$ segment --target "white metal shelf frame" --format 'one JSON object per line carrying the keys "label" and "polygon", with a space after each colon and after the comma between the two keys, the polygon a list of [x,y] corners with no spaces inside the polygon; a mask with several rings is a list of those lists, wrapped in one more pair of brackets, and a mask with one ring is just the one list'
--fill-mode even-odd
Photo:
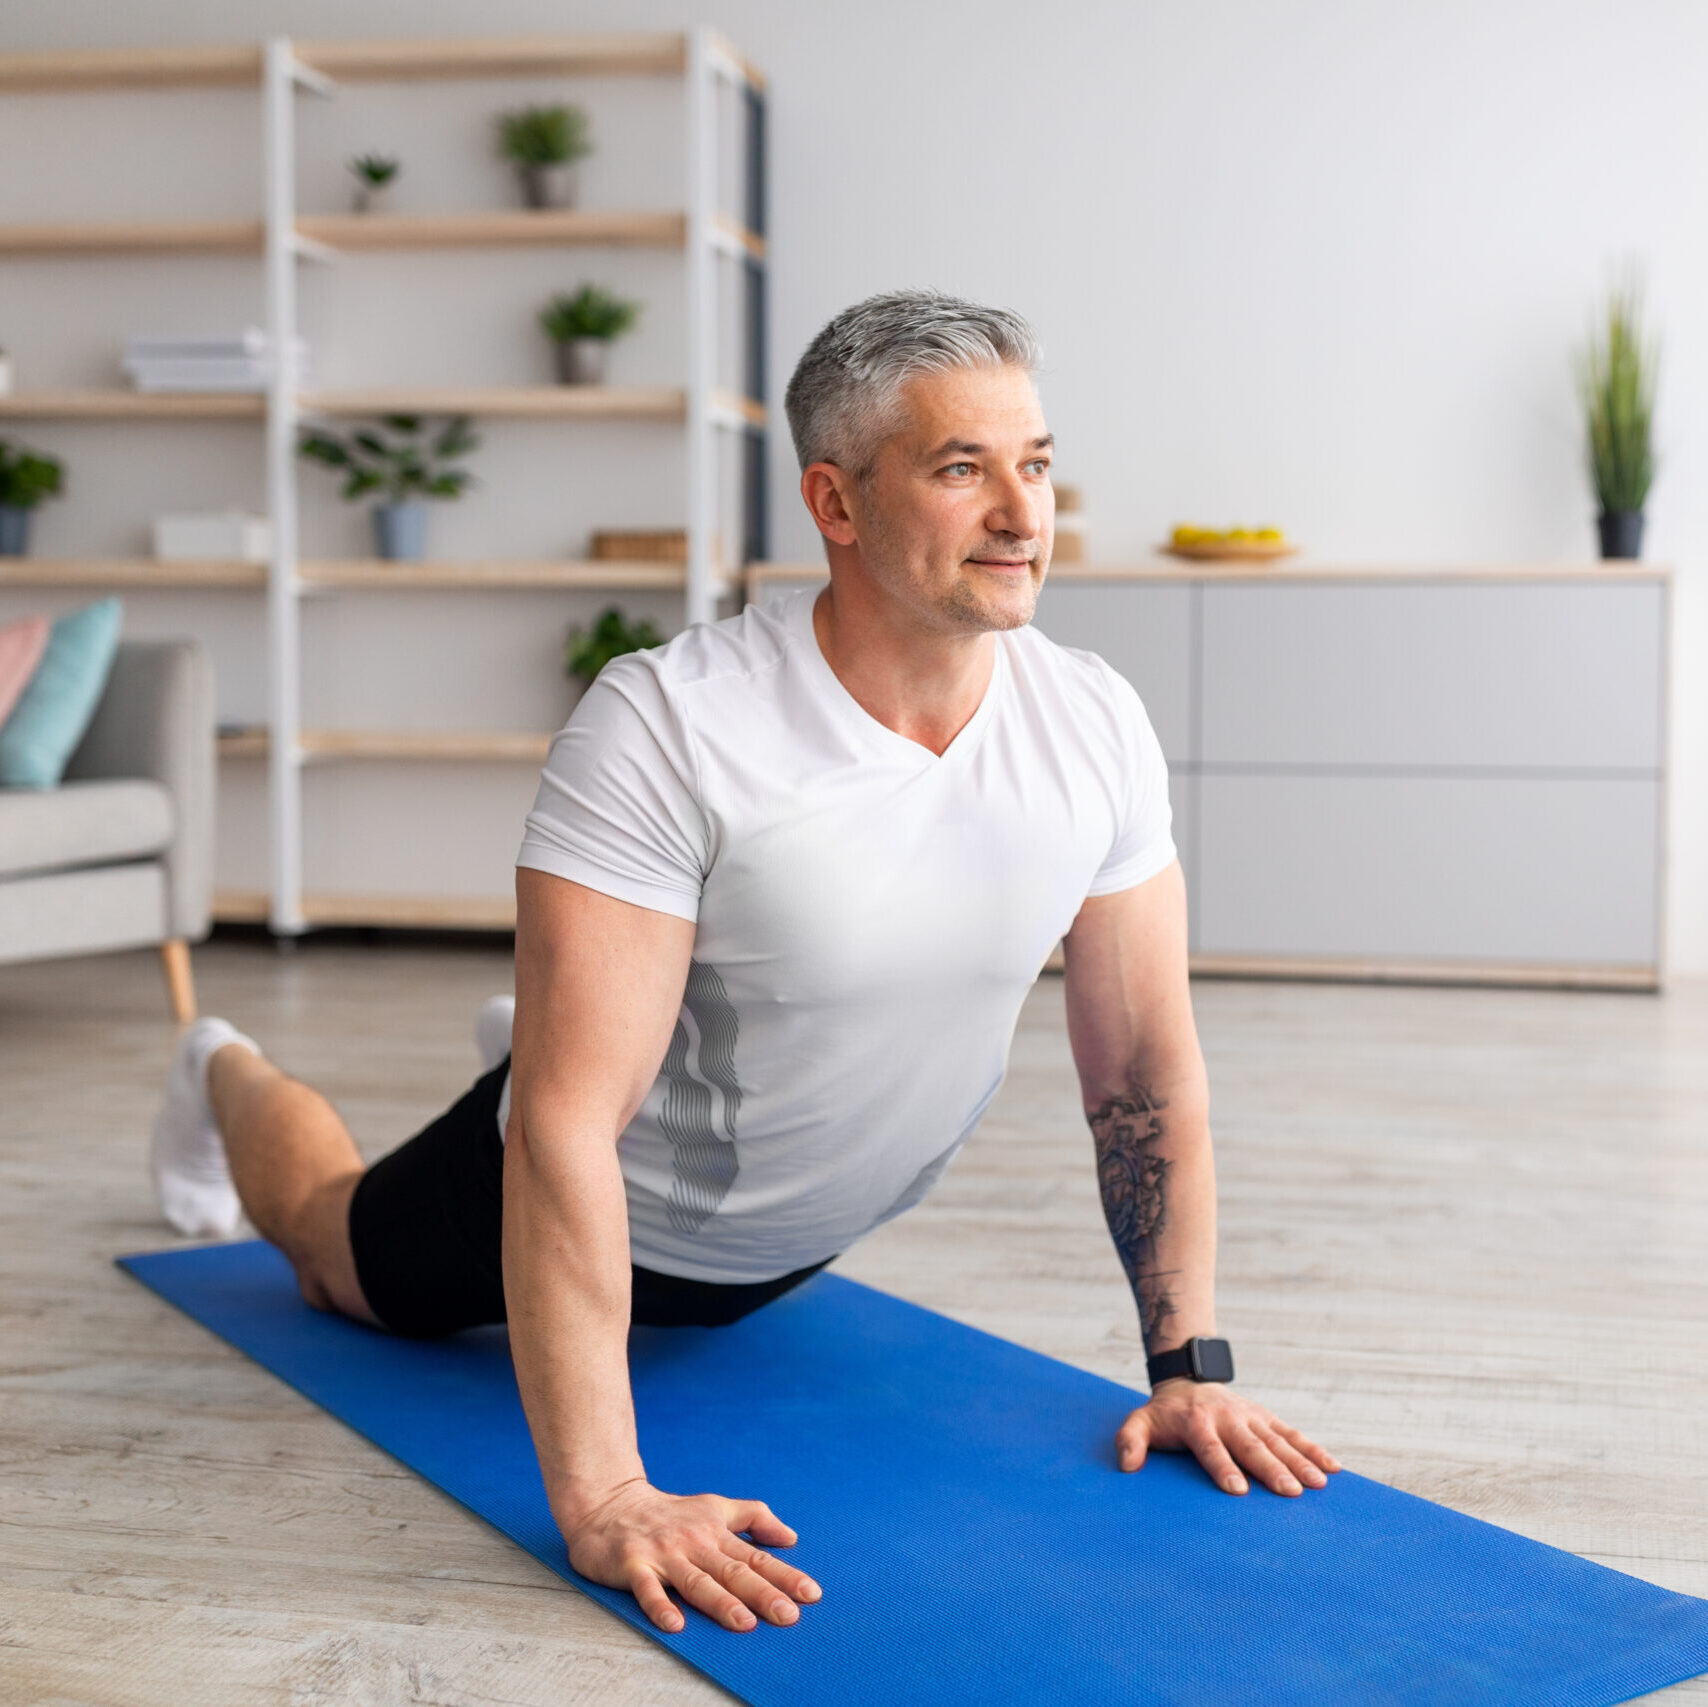
{"label": "white metal shelf frame", "polygon": [[[688,370],[679,413],[656,402],[642,413],[683,420],[686,442],[684,613],[688,623],[711,620],[730,581],[719,559],[719,436],[731,435],[744,456],[737,558],[765,556],[764,271],[766,261],[764,83],[758,73],[709,28],[674,36],[487,38],[299,43],[280,35],[255,47],[114,50],[72,55],[0,54],[0,89],[158,88],[231,83],[260,88],[263,211],[259,229],[267,328],[274,353],[294,351],[299,325],[296,267],[300,261],[335,263],[339,250],[311,235],[296,211],[297,95],[332,98],[344,81],[645,71],[684,79],[683,233]],[[312,910],[304,905],[304,764],[310,756],[301,721],[301,604],[319,585],[299,561],[296,445],[301,421],[338,398],[301,395],[291,361],[277,359],[261,398],[149,398],[125,409],[116,394],[9,398],[8,414],[123,419],[177,415],[262,419],[272,547],[265,574],[268,674],[268,922],[281,939],[293,937],[328,917],[324,896]],[[89,253],[163,245],[188,249],[251,248],[256,227],[244,222],[179,222],[150,227],[18,229],[7,253]],[[719,261],[735,262],[747,297],[742,322],[749,344],[741,393],[718,390]],[[743,100],[744,207],[735,221],[718,206],[720,84]],[[559,413],[498,398],[497,411],[548,417]],[[662,241],[661,228],[621,233],[622,240]],[[138,586],[156,584],[140,564],[121,567]],[[484,240],[537,239],[508,229]],[[88,580],[108,572],[92,562],[79,568]]]}

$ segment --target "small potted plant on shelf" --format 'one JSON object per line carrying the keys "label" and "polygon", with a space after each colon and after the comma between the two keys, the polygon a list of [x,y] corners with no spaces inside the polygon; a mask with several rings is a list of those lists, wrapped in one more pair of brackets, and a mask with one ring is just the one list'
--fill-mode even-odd
{"label": "small potted plant on shelf", "polygon": [[471,472],[450,465],[477,448],[479,441],[467,416],[452,418],[430,437],[422,416],[394,414],[381,417],[379,428],[359,428],[346,439],[323,429],[305,429],[299,442],[299,454],[345,475],[341,496],[350,502],[378,493],[384,497],[372,510],[375,550],[380,559],[418,561],[425,553],[428,499],[457,499],[475,480]]}
{"label": "small potted plant on shelf", "polygon": [[1652,423],[1657,351],[1642,329],[1641,283],[1634,274],[1609,292],[1601,321],[1579,359],[1579,388],[1585,415],[1587,461],[1599,506],[1598,529],[1603,559],[1635,559],[1641,555],[1645,505],[1655,471]]}
{"label": "small potted plant on shelf", "polygon": [[15,449],[4,440],[0,440],[0,556],[18,557],[27,554],[33,512],[42,501],[60,495],[63,485],[63,467],[57,459],[20,445]]}
{"label": "small potted plant on shelf", "polygon": [[558,379],[565,384],[603,384],[606,378],[611,343],[633,327],[643,305],[617,297],[589,282],[574,293],[558,293],[540,310],[539,323],[554,346]]}
{"label": "small potted plant on shelf", "polygon": [[614,604],[603,611],[590,629],[571,628],[564,653],[566,674],[588,687],[611,659],[636,651],[655,647],[663,643],[664,636],[650,619],[642,617],[630,622]]}
{"label": "small potted plant on shelf", "polygon": [[401,169],[401,162],[396,158],[370,154],[356,157],[348,161],[348,168],[356,181],[351,210],[358,215],[388,211],[393,187]]}
{"label": "small potted plant on shelf", "polygon": [[573,105],[534,106],[501,114],[496,119],[501,154],[516,168],[525,206],[535,209],[566,208],[575,205],[574,164],[593,151],[588,116],[584,109]]}

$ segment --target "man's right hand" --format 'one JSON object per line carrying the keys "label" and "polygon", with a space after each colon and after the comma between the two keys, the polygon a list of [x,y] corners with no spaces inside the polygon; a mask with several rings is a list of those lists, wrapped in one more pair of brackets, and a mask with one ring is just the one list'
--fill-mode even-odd
{"label": "man's right hand", "polygon": [[666,1494],[637,1477],[563,1523],[571,1564],[581,1575],[607,1586],[630,1590],[653,1623],[668,1634],[682,1631],[686,1620],[666,1590],[673,1588],[692,1606],[730,1630],[754,1630],[758,1617],[778,1626],[792,1624],[799,1618],[799,1604],[817,1602],[822,1591],[809,1577],[743,1538],[743,1533],[768,1546],[794,1546],[798,1536],[761,1502],[732,1500],[709,1494],[685,1497]]}

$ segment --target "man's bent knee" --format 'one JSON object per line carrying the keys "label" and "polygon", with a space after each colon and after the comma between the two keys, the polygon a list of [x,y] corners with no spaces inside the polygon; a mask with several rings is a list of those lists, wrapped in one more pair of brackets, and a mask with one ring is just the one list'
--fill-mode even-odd
{"label": "man's bent knee", "polygon": [[350,1202],[363,1173],[355,1171],[328,1181],[314,1191],[295,1218],[284,1252],[292,1262],[303,1299],[315,1309],[341,1314],[373,1325],[382,1325],[366,1300],[359,1280],[349,1233]]}

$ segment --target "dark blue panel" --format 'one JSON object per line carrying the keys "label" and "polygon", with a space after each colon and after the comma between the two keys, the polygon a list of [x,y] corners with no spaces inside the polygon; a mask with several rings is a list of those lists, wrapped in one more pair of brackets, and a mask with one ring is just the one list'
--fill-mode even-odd
{"label": "dark blue panel", "polygon": [[826,1275],[727,1329],[636,1330],[631,1356],[643,1454],[658,1486],[765,1499],[803,1538],[792,1554],[826,1591],[795,1628],[732,1634],[693,1613],[682,1635],[658,1636],[627,1597],[575,1577],[546,1506],[501,1329],[430,1343],[401,1341],[302,1306],[286,1264],[269,1246],[250,1243],[123,1259],[136,1277],[473,1510],[587,1593],[756,1707],[930,1704],[1198,1704],[1602,1707],[1708,1669],[1708,1603],[1668,1592],[1345,1472],[1301,1499],[1219,1494],[1190,1461],[1159,1455],[1134,1477],[1113,1469],[1111,1438],[1137,1394],[836,1276]]}

